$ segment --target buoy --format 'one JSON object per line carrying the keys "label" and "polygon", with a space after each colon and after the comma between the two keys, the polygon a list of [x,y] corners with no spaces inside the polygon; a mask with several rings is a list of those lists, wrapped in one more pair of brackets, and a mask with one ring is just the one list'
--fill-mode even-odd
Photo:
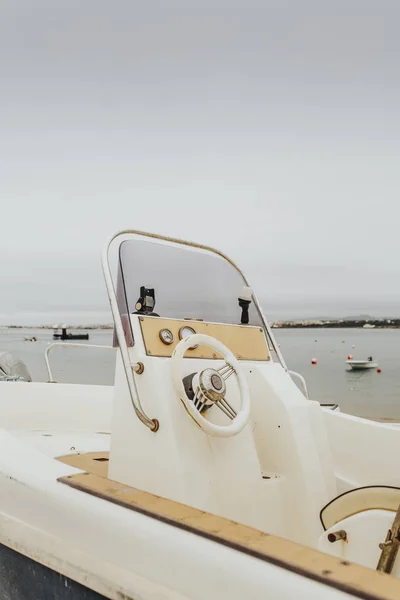
{"label": "buoy", "polygon": [[381,368],[377,368],[377,373],[381,373]]}
{"label": "buoy", "polygon": [[317,361],[314,357],[311,361],[312,364],[315,365],[317,364]]}
{"label": "buoy", "polygon": [[348,358],[347,356],[348,360],[352,360],[353,358],[354,357],[350,354],[348,354]]}

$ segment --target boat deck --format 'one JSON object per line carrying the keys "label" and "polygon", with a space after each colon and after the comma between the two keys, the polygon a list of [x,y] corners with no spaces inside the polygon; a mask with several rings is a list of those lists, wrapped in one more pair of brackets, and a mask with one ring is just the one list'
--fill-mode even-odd
{"label": "boat deck", "polygon": [[108,479],[109,452],[95,452],[61,456],[57,460],[84,471],[74,475],[61,477],[58,481],[71,487],[155,519],[209,539],[306,577],[321,582],[365,600],[398,600],[400,596],[400,579],[327,555],[310,548],[268,534],[232,521],[165,498],[154,495]]}

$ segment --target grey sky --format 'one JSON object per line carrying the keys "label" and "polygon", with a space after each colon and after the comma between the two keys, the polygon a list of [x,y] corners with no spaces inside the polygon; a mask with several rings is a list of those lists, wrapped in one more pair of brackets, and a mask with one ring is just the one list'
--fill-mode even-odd
{"label": "grey sky", "polygon": [[2,208],[0,322],[48,322],[54,320],[109,320],[99,258],[104,239],[119,228],[134,227],[209,243],[227,252],[244,267],[270,316],[359,312],[400,314],[399,219],[400,159],[399,3],[395,0],[191,1],[164,0],[145,2],[114,0],[0,0],[0,191]]}

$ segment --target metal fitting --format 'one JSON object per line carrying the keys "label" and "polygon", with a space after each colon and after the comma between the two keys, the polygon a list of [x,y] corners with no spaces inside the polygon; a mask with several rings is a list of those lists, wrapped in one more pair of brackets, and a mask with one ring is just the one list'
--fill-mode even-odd
{"label": "metal fitting", "polygon": [[132,367],[136,374],[139,375],[143,373],[144,371],[144,364],[141,362],[139,362],[132,366]]}
{"label": "metal fitting", "polygon": [[333,543],[337,541],[342,540],[346,541],[347,539],[347,534],[345,530],[338,530],[338,531],[328,534],[328,541],[332,543]]}

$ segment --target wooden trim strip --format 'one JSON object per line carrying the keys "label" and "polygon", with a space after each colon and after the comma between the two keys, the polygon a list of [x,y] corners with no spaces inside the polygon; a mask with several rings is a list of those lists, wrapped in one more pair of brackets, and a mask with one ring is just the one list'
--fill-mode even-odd
{"label": "wooden trim strip", "polygon": [[398,600],[400,596],[400,579],[327,555],[315,550],[287,540],[273,536],[229,520],[131,487],[90,473],[81,473],[70,476],[62,477],[57,480],[79,490],[173,526],[208,539],[313,580],[335,588],[364,600]]}
{"label": "wooden trim strip", "polygon": [[104,478],[108,478],[109,452],[91,452],[89,453],[71,454],[58,457],[57,460],[63,463],[81,470]]}

